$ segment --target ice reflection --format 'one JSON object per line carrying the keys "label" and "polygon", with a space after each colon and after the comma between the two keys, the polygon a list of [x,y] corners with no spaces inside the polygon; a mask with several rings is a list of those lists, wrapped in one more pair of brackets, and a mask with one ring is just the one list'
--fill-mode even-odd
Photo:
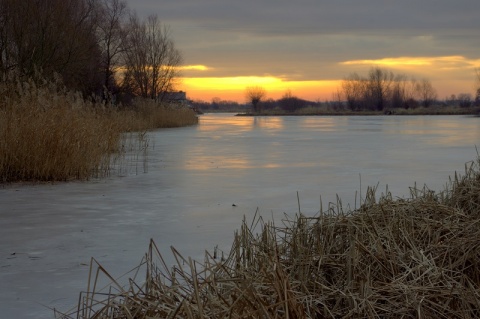
{"label": "ice reflection", "polygon": [[301,124],[300,125],[306,129],[311,130],[322,132],[330,132],[338,130],[339,124],[343,125],[347,121],[347,117],[326,117],[320,116],[316,117],[306,116],[300,119]]}
{"label": "ice reflection", "polygon": [[281,117],[255,117],[254,120],[254,125],[255,127],[260,129],[272,131],[279,130],[283,129],[284,125],[284,119]]}
{"label": "ice reflection", "polygon": [[451,146],[456,146],[468,140],[477,140],[480,136],[480,126],[474,121],[458,121],[458,117],[446,116],[439,116],[434,119],[427,117],[416,117],[404,119],[400,118],[386,122],[391,125],[385,128],[385,132],[389,134],[397,134],[407,136],[411,136],[427,140],[429,144],[441,145],[446,147]]}
{"label": "ice reflection", "polygon": [[183,168],[189,170],[208,170],[221,168],[228,169],[247,169],[252,167],[252,166],[247,157],[233,156],[211,155],[206,155],[201,148],[201,146],[196,146],[192,151],[192,153],[197,154],[195,160],[190,161],[186,162]]}
{"label": "ice reflection", "polygon": [[222,121],[220,122],[209,116],[200,116],[199,120],[201,125],[197,126],[199,131],[217,131],[222,130],[222,134],[225,133],[223,130],[226,126],[232,128],[236,131],[249,131],[253,129],[254,125],[255,117],[249,116],[222,116]]}

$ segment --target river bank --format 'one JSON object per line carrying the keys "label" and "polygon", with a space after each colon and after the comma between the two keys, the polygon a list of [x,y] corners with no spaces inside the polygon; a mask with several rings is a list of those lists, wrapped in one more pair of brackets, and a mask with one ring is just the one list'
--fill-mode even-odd
{"label": "river bank", "polygon": [[480,116],[480,107],[467,107],[463,108],[459,107],[432,106],[427,108],[422,107],[411,109],[406,109],[402,108],[379,111],[364,110],[360,111],[355,111],[343,109],[339,109],[330,107],[307,107],[291,112],[278,109],[265,110],[257,113],[246,112],[248,113],[238,113],[237,116],[370,116],[393,115],[411,116],[424,115],[469,115]]}

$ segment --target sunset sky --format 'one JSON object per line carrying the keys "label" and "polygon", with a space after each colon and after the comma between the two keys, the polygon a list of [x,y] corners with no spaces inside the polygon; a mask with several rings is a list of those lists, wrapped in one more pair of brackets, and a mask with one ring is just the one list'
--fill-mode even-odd
{"label": "sunset sky", "polygon": [[268,98],[279,98],[288,90],[299,97],[311,100],[329,100],[343,78],[354,72],[365,75],[372,66],[387,68],[396,74],[401,73],[414,76],[418,79],[428,78],[437,90],[440,99],[454,94],[474,92],[474,67],[480,67],[480,0],[474,0],[302,0],[297,1],[287,0],[127,0],[128,5],[142,18],[155,13],[170,28],[177,47],[183,53],[185,66],[182,71],[183,76],[179,88],[187,92],[188,98],[209,101],[214,97],[245,102],[244,93],[246,86],[260,85],[266,88]]}

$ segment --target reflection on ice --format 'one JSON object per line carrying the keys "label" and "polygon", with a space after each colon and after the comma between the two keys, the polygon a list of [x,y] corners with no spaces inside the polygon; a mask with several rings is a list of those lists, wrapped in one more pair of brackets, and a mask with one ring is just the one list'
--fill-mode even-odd
{"label": "reflection on ice", "polygon": [[254,126],[257,128],[268,131],[272,131],[279,130],[283,129],[284,125],[284,121],[283,117],[273,117],[263,116],[261,117],[255,117],[254,120]]}
{"label": "reflection on ice", "polygon": [[[233,127],[237,131],[249,131],[253,129],[254,125],[255,118],[250,116],[235,116],[224,117],[222,122],[218,122],[216,119],[211,117],[207,115],[208,116],[201,116],[200,119],[201,125],[197,126],[199,131],[206,131],[222,133],[228,133],[223,131],[223,128],[228,127]],[[223,132],[219,132],[220,129]]]}

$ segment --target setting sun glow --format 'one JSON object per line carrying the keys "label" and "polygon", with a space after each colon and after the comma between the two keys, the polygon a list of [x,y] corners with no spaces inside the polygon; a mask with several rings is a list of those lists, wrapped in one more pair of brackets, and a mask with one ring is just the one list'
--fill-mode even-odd
{"label": "setting sun glow", "polygon": [[320,81],[290,81],[275,77],[269,76],[239,76],[237,77],[186,77],[182,78],[182,89],[188,93],[189,98],[210,101],[213,97],[217,97],[227,100],[234,100],[241,103],[245,102],[245,88],[249,86],[261,86],[265,88],[267,92],[267,98],[277,99],[282,97],[289,89],[294,95],[304,99],[317,100],[331,99],[332,93],[339,86],[339,81],[330,81],[326,80]]}
{"label": "setting sun glow", "polygon": [[203,65],[187,65],[179,68],[182,75],[179,89],[186,91],[189,99],[209,102],[214,98],[235,101],[242,103],[246,102],[245,95],[245,89],[250,86],[262,86],[267,92],[266,99],[279,99],[288,91],[300,98],[312,101],[324,101],[334,99],[333,95],[340,89],[343,78],[354,72],[362,74],[369,68],[376,66],[393,70],[410,76],[431,78],[441,96],[446,96],[460,90],[469,91],[472,85],[472,79],[467,78],[459,79],[452,86],[450,73],[455,72],[465,74],[472,74],[474,69],[480,67],[480,59],[473,59],[460,55],[453,55],[449,56],[410,56],[388,57],[376,59],[350,60],[338,62],[337,67],[342,70],[344,76],[336,79],[324,80],[320,78],[312,80],[292,80],[285,76],[263,75],[241,76],[232,76],[224,73],[220,75],[214,67]]}

